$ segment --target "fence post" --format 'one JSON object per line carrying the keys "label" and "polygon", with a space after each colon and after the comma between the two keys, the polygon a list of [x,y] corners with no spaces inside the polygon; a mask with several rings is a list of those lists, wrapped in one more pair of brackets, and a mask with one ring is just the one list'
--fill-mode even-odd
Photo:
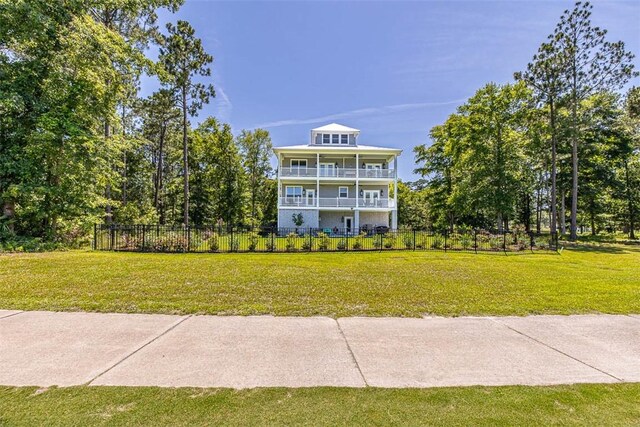
{"label": "fence post", "polygon": [[234,251],[233,248],[234,244],[233,237],[233,225],[230,230],[229,248],[229,252],[233,252]]}
{"label": "fence post", "polygon": [[413,249],[415,252],[416,248],[416,231],[417,230],[413,229]]}
{"label": "fence post", "polygon": [[186,252],[188,252],[190,251],[191,235],[191,225],[187,226],[187,239]]}
{"label": "fence post", "polygon": [[506,255],[506,232],[503,231],[503,250],[505,253]]}
{"label": "fence post", "polygon": [[110,241],[109,250],[114,250],[115,238],[115,230],[113,225],[110,225]]}
{"label": "fence post", "polygon": [[94,228],[93,245],[93,250],[97,250],[97,225],[98,224],[94,223]]}
{"label": "fence post", "polygon": [[274,252],[275,250],[275,234],[273,228],[271,230],[271,252]]}
{"label": "fence post", "polygon": [[444,250],[446,253],[447,249],[447,240],[448,230],[445,230],[444,233]]}
{"label": "fence post", "polygon": [[477,253],[477,231],[478,230],[474,229],[474,249],[476,255]]}
{"label": "fence post", "polygon": [[143,252],[146,251],[146,225],[142,225],[142,250]]}

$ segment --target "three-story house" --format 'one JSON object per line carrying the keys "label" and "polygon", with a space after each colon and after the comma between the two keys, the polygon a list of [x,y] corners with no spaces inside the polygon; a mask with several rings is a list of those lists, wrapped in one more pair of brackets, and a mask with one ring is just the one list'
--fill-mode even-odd
{"label": "three-story house", "polygon": [[360,130],[333,123],[311,130],[310,143],[303,145],[283,146],[274,148],[277,157],[278,211],[278,228],[295,228],[294,216],[301,215],[304,222],[300,227],[319,229],[339,233],[355,234],[362,230],[382,226],[397,228],[397,157],[402,153],[400,149],[371,146],[358,144]]}

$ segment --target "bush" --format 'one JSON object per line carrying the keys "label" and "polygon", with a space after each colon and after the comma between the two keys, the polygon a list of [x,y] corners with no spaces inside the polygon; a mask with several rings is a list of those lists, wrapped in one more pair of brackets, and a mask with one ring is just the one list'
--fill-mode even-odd
{"label": "bush", "polygon": [[337,249],[340,250],[346,250],[347,248],[347,244],[345,239],[343,238],[339,240],[337,244]]}
{"label": "bush", "polygon": [[409,231],[403,233],[403,242],[406,249],[413,249],[414,245],[414,239],[413,232]]}
{"label": "bush", "polygon": [[384,238],[384,248],[389,249],[390,249],[394,248],[396,243],[395,241],[395,237],[389,235]]}
{"label": "bush", "polygon": [[304,240],[302,244],[302,249],[305,251],[312,251],[314,247],[314,239],[311,237],[307,237],[309,238],[304,238]]}
{"label": "bush", "polygon": [[299,236],[295,233],[292,232],[287,235],[286,240],[286,251],[289,252],[293,252],[297,250],[296,245],[296,241],[298,237]]}
{"label": "bush", "polygon": [[325,251],[329,249],[330,241],[330,239],[326,233],[322,232],[321,232],[317,234],[318,242],[318,249],[321,251]]}
{"label": "bush", "polygon": [[266,247],[268,251],[272,251],[272,252],[276,250],[276,246],[275,241],[276,237],[274,233],[271,233],[268,237],[268,239],[266,243]]}
{"label": "bush", "polygon": [[431,245],[430,245],[432,249],[442,249],[444,244],[444,239],[442,235],[438,234],[434,234],[432,240]]}
{"label": "bush", "polygon": [[219,237],[218,233],[214,232],[213,232],[208,239],[209,249],[212,252],[217,252],[220,248],[219,241]]}
{"label": "bush", "polygon": [[468,250],[472,245],[473,241],[473,237],[469,234],[464,233],[460,236],[459,240],[463,250]]}
{"label": "bush", "polygon": [[359,250],[363,248],[363,242],[365,237],[366,239],[366,234],[365,232],[361,232],[359,235],[354,238],[354,242],[352,246],[353,249],[355,250]]}
{"label": "bush", "polygon": [[238,238],[237,234],[234,234],[229,237],[229,248],[230,252],[238,252],[240,244],[239,238]]}
{"label": "bush", "polygon": [[258,233],[254,232],[250,232],[248,236],[248,250],[252,252],[256,251],[259,239]]}

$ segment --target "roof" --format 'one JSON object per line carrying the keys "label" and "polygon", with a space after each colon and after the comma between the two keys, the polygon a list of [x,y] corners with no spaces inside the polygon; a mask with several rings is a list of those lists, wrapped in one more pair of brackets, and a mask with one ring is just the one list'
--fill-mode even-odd
{"label": "roof", "polygon": [[358,129],[351,128],[346,126],[335,123],[331,123],[311,130],[314,132],[360,132],[360,130]]}
{"label": "roof", "polygon": [[381,147],[365,145],[345,146],[331,145],[307,145],[295,145],[275,147],[273,148],[275,152],[291,151],[302,152],[300,151],[317,152],[367,152],[371,153],[374,152],[382,154],[400,154],[403,150],[395,148]]}

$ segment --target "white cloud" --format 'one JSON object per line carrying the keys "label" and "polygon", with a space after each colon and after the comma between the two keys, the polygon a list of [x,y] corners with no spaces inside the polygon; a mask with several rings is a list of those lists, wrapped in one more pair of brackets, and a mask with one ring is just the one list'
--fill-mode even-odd
{"label": "white cloud", "polygon": [[357,117],[372,116],[382,114],[425,108],[458,104],[465,101],[467,99],[458,99],[456,100],[441,102],[433,102],[413,103],[399,104],[377,107],[372,107],[364,108],[317,117],[300,119],[287,119],[259,124],[252,128],[270,128],[294,125],[319,123],[324,122]]}

